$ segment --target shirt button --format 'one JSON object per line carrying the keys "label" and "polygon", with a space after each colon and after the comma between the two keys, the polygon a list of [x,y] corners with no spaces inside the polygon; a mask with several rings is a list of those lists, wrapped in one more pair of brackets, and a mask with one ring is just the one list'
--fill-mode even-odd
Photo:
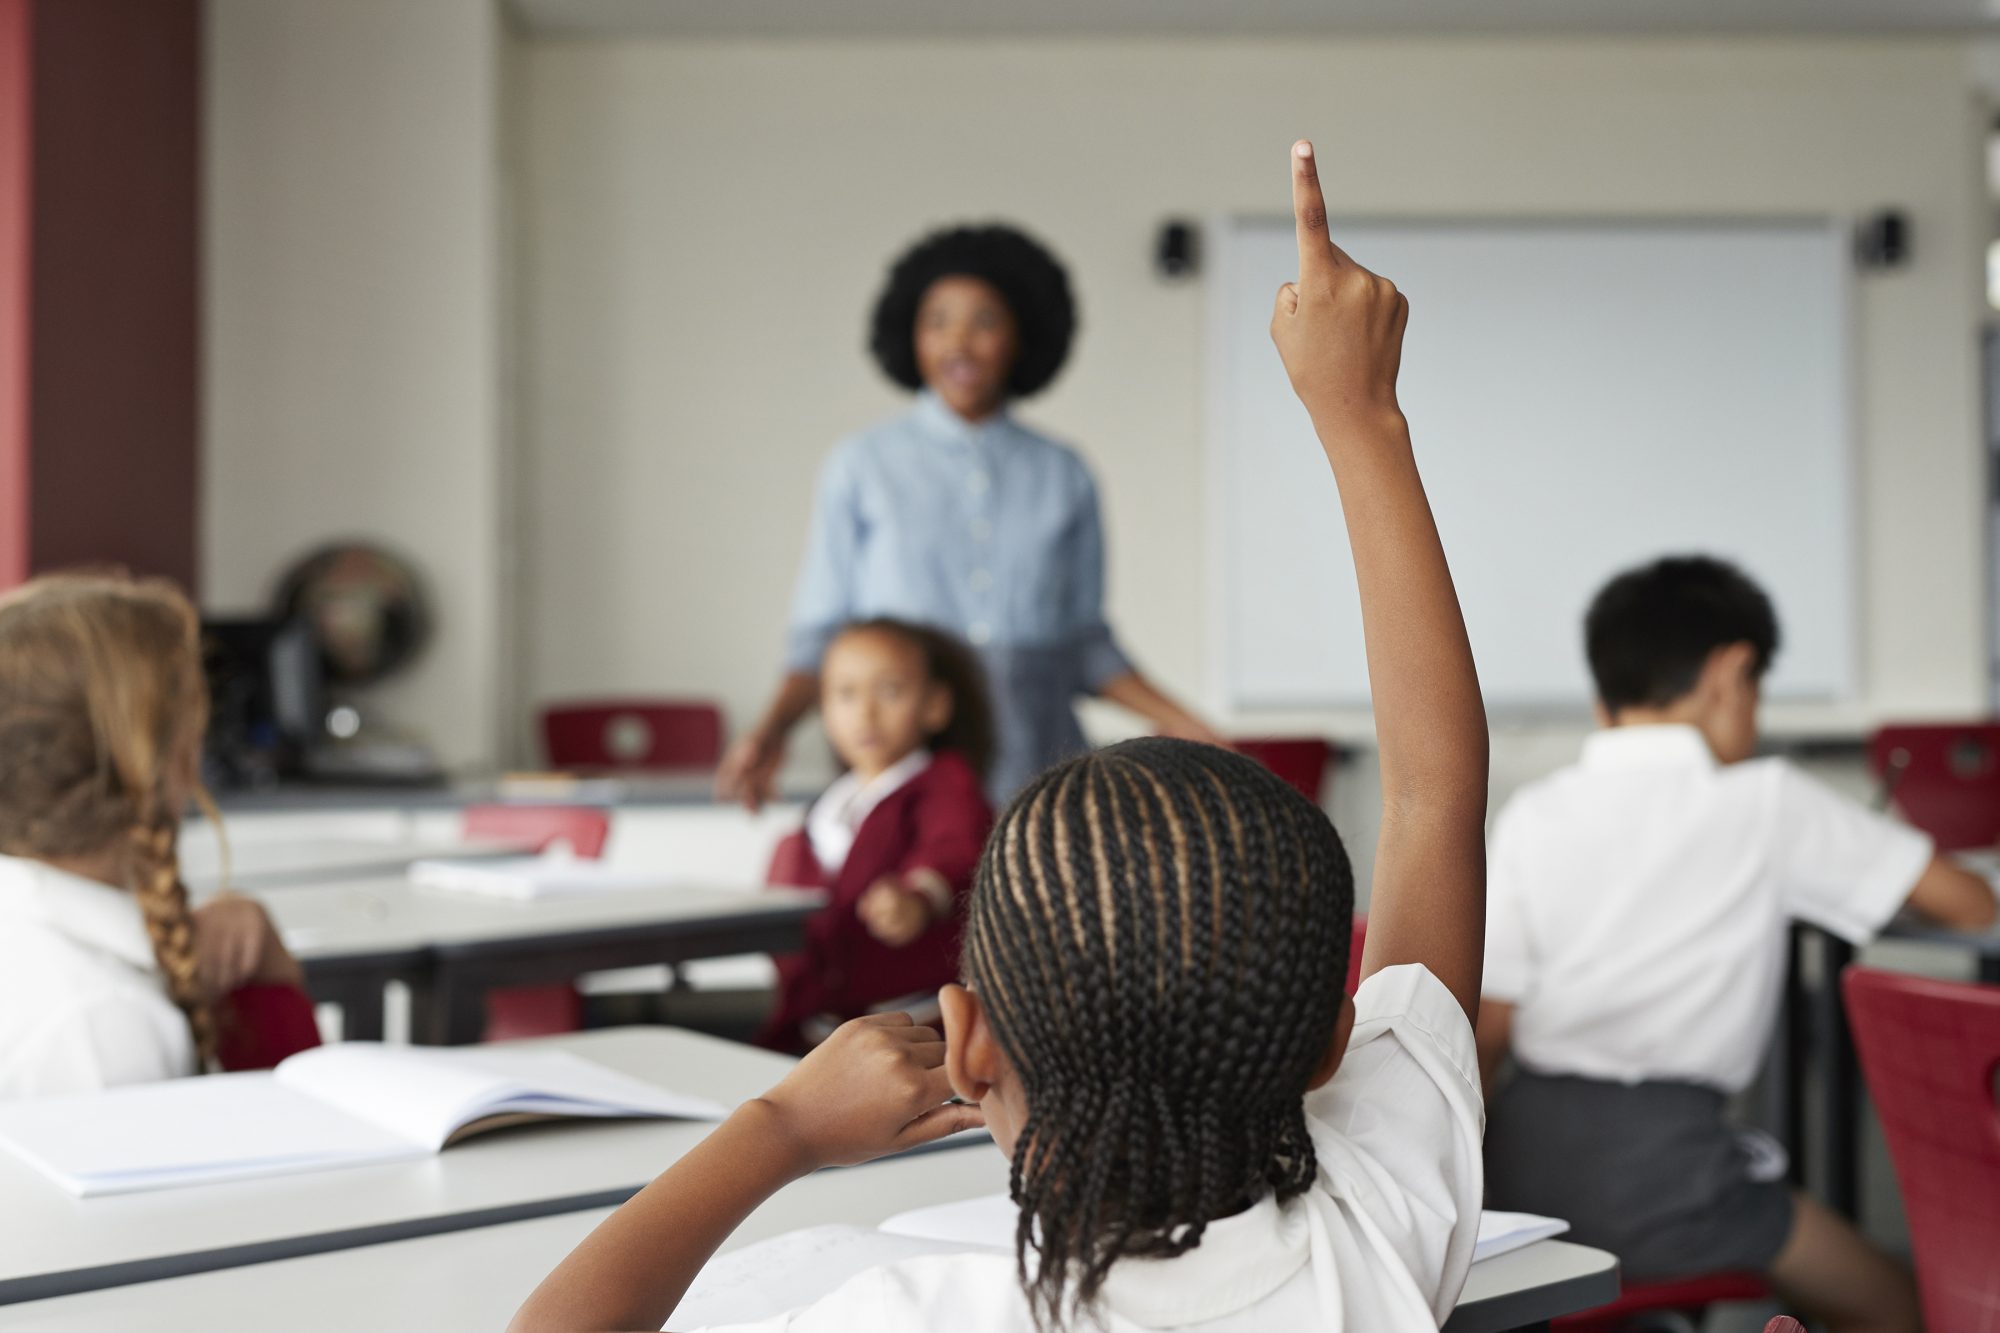
{"label": "shirt button", "polygon": [[967,484],[971,495],[983,495],[989,488],[991,479],[988,473],[984,471],[976,471],[970,474]]}
{"label": "shirt button", "polygon": [[976,646],[982,646],[990,642],[992,635],[991,627],[984,621],[972,623],[967,629],[967,639]]}
{"label": "shirt button", "polygon": [[990,540],[992,533],[992,525],[990,521],[984,518],[975,518],[970,525],[970,535],[975,542],[984,542]]}
{"label": "shirt button", "polygon": [[992,576],[989,571],[983,568],[977,568],[970,573],[969,580],[970,586],[975,590],[983,591],[991,587],[993,582]]}

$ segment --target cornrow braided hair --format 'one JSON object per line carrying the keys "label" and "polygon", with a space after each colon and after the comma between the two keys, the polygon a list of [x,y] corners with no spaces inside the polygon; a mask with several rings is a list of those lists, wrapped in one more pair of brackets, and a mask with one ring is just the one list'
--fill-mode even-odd
{"label": "cornrow braided hair", "polygon": [[1323,811],[1254,761],[1210,746],[1149,737],[1077,758],[1042,774],[1002,814],[981,862],[969,906],[963,966],[1024,1089],[1028,1112],[1012,1157],[1011,1192],[1021,1211],[1016,1243],[1020,1275],[1038,1326],[1059,1328],[1093,1302],[1114,1262],[1127,1256],[1174,1257],[1198,1246],[1207,1224],[1273,1194],[1282,1201],[1307,1190],[1318,1172],[1302,1100],[1334,1034],[1342,1001],[1353,905],[1352,868]]}
{"label": "cornrow braided hair", "polygon": [[168,582],[80,572],[38,578],[0,598],[0,852],[47,861],[116,854],[139,908],[170,998],[184,1011],[202,1069],[215,1054],[216,1024],[198,980],[188,893],[178,874],[177,837],[182,801],[203,796],[198,783],[199,746],[208,715],[196,613],[183,595]]}

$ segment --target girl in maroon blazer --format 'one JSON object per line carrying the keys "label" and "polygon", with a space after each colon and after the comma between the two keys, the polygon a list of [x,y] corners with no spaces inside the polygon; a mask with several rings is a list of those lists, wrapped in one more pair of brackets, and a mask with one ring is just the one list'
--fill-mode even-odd
{"label": "girl in maroon blazer", "polygon": [[779,961],[779,1002],[757,1040],[776,1049],[801,1050],[812,1042],[806,1026],[822,1018],[843,1022],[888,1001],[929,994],[958,977],[961,908],[993,817],[981,788],[993,748],[992,720],[977,659],[958,641],[933,629],[895,620],[875,619],[850,625],[829,645],[820,668],[822,721],[833,747],[847,771],[810,807],[804,832],[803,865],[787,879],[819,883],[830,892],[829,904],[808,921],[804,949]]}

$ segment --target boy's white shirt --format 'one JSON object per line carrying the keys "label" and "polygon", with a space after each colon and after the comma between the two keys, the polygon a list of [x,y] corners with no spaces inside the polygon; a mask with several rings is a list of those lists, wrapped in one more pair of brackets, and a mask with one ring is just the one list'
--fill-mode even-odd
{"label": "boy's white shirt", "polygon": [[[1318,1158],[1319,1176],[1307,1193],[1281,1204],[1271,1198],[1208,1225],[1197,1248],[1174,1259],[1125,1259],[1114,1266],[1099,1298],[1104,1328],[1114,1333],[1167,1328],[1229,1333],[1308,1328],[1334,1333],[1394,1333],[1435,1329],[1455,1306],[1472,1259],[1481,1207],[1484,1111],[1471,1026],[1450,992],[1420,964],[1377,972],[1357,989],[1356,1022],[1345,1059],[1331,1082],[1306,1096],[1308,1126]],[[1031,1333],[1034,1327],[1010,1254],[982,1253],[921,1258],[865,1271],[811,1306],[760,1323],[730,1326],[726,1333],[813,1333],[860,1329],[890,1333]]]}
{"label": "boy's white shirt", "polygon": [[836,873],[844,864],[862,824],[880,803],[923,772],[933,760],[930,750],[919,747],[865,783],[850,770],[836,779],[809,809],[806,820],[807,835],[816,863],[828,875]]}
{"label": "boy's white shirt", "polygon": [[169,997],[135,899],[128,892],[28,859],[0,855],[0,1100],[75,1092],[186,1075],[195,1072],[194,1047],[185,1017]]}
{"label": "boy's white shirt", "polygon": [[1515,1056],[1527,1069],[1626,1083],[1669,1079],[1738,1092],[1755,1078],[1772,1030],[1786,969],[1787,925],[1797,918],[1859,943],[1871,938],[1901,906],[1934,855],[1930,838],[1844,798],[1779,758],[1719,765],[1698,729],[1664,725],[1610,728],[1590,736],[1578,763],[1522,789],[1497,818],[1490,847],[1484,995],[1515,1004],[1511,1042]]}

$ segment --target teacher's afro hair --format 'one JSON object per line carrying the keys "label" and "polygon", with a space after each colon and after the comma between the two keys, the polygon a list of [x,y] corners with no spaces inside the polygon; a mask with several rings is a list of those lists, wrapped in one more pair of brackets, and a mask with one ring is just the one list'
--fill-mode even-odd
{"label": "teacher's afro hair", "polygon": [[911,391],[923,388],[915,351],[915,318],[926,291],[942,277],[965,276],[984,280],[999,292],[1017,323],[1019,351],[1007,385],[1010,396],[1025,397],[1040,391],[1054,379],[1066,359],[1076,327],[1076,310],[1065,269],[1046,248],[1025,233],[1002,224],[951,227],[926,236],[901,256],[891,268],[872,315],[869,348],[887,377]]}

